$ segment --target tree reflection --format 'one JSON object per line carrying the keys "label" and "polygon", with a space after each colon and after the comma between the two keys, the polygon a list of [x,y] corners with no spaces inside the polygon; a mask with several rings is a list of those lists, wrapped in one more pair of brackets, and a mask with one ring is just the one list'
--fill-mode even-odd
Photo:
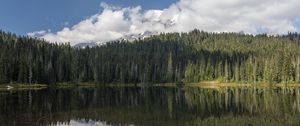
{"label": "tree reflection", "polygon": [[181,88],[173,87],[102,87],[95,89],[84,88],[68,89],[53,89],[22,91],[9,91],[0,93],[0,125],[7,126],[15,125],[21,126],[71,125],[77,122],[81,125],[99,124],[104,125],[170,125],[247,125],[272,125],[300,125],[300,92],[298,88],[285,88],[281,89],[259,88],[234,88],[206,89],[191,87],[185,87]]}

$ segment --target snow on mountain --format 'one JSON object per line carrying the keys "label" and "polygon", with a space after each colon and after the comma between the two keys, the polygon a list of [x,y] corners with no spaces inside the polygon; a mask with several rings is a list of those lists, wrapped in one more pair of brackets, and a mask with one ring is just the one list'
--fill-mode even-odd
{"label": "snow on mountain", "polygon": [[[125,35],[125,36],[117,40],[123,40],[131,42],[135,40],[140,40],[144,39],[148,37],[151,37],[153,35],[157,35],[160,33],[156,32],[145,31],[145,32],[138,34]],[[86,48],[87,46],[90,47],[100,46],[105,44],[107,42],[82,42],[84,43],[79,43],[73,46],[73,47],[80,48]]]}
{"label": "snow on mountain", "polygon": [[94,42],[88,42],[84,43],[79,43],[73,46],[73,47],[78,48],[82,48],[91,47],[89,48],[93,47],[98,46],[98,44]]}

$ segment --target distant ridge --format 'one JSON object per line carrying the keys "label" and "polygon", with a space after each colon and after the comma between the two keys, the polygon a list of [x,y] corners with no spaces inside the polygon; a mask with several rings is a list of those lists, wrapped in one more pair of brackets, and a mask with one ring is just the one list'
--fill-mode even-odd
{"label": "distant ridge", "polygon": [[[151,37],[153,35],[157,35],[160,33],[156,32],[145,31],[145,32],[139,34],[135,34],[127,35],[119,39],[116,40],[122,40],[132,42],[136,40],[142,40],[146,38]],[[80,48],[92,47],[99,46],[105,44],[105,42],[82,42],[84,43],[79,43],[74,45],[73,47]]]}
{"label": "distant ridge", "polygon": [[98,44],[94,42],[88,42],[84,43],[79,43],[73,46],[73,47],[78,48],[82,48],[91,47],[89,48],[93,47],[98,46]]}

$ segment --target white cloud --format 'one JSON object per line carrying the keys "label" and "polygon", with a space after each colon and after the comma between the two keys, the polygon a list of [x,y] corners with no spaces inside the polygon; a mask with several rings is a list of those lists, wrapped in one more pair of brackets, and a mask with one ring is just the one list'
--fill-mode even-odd
{"label": "white cloud", "polygon": [[138,34],[146,31],[157,32],[184,32],[189,31],[195,28],[211,32],[222,32],[226,31],[231,32],[236,32],[243,31],[246,33],[258,33],[262,28],[267,32],[271,34],[281,34],[286,33],[289,31],[300,31],[294,26],[293,21],[300,19],[300,13],[297,11],[300,6],[300,0],[246,0],[180,0],[167,8],[160,10],[144,10],[140,7],[132,7],[124,8],[108,5],[104,3],[101,4],[103,11],[90,17],[71,27],[66,27],[56,33],[44,32],[43,31],[30,33],[27,35],[42,35],[41,37],[52,42],[70,42],[74,44],[82,42],[104,42],[117,39],[129,34]]}
{"label": "white cloud", "polygon": [[28,36],[35,37],[40,37],[45,35],[49,33],[50,32],[52,31],[49,29],[46,31],[47,30],[42,30],[29,33],[27,33]]}
{"label": "white cloud", "polygon": [[37,31],[26,34],[29,36],[33,36],[34,38],[34,36],[43,35],[47,33],[45,30],[40,30],[42,31]]}

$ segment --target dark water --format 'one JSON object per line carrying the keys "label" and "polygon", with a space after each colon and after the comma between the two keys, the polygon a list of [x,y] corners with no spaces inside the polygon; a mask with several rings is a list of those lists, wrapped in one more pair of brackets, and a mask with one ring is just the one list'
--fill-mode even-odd
{"label": "dark water", "polygon": [[237,125],[244,126],[270,125],[275,126],[279,125],[284,126],[296,126],[300,125],[300,91],[298,88],[286,89],[275,89],[235,88],[213,89],[190,88],[164,87],[103,87],[98,89],[86,88],[60,89],[53,89],[18,91],[8,91],[0,92],[0,125],[3,126],[100,126],[191,126],[213,126],[217,125],[224,126],[233,126]]}

